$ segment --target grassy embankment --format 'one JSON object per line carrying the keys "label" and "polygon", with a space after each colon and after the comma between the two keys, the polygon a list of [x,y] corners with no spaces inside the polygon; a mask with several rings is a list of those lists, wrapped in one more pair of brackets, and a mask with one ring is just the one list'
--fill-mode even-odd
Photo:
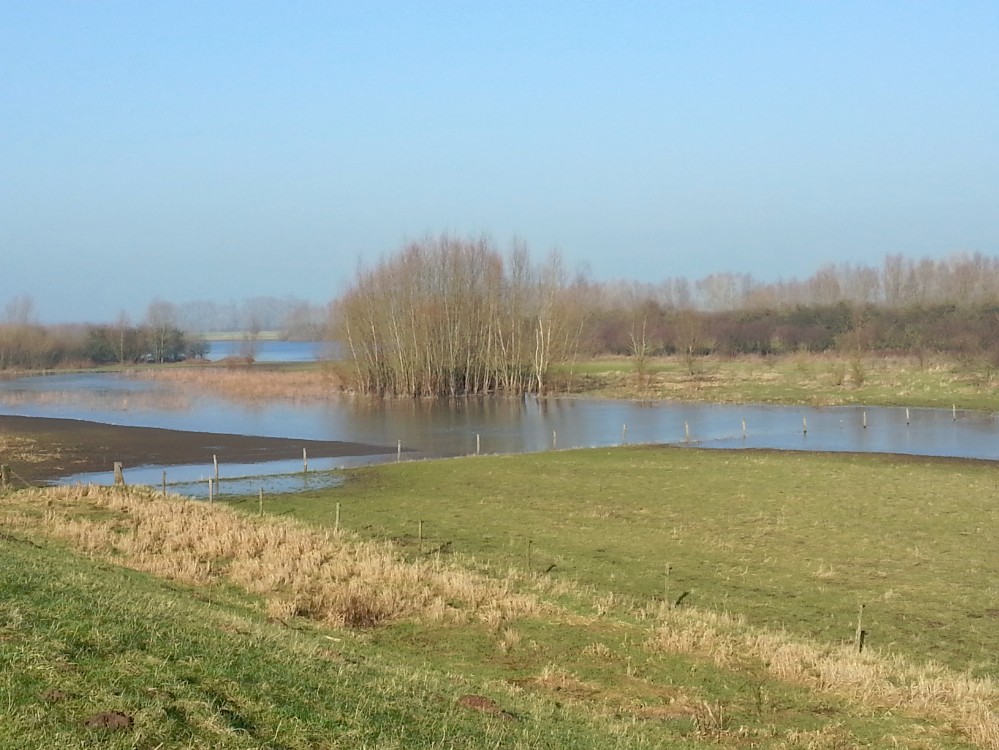
{"label": "grassy embankment", "polygon": [[[735,453],[637,447],[407,463],[349,471],[347,485],[335,491],[265,499],[262,517],[255,497],[230,508],[94,490],[30,491],[3,496],[2,589],[10,593],[0,609],[0,643],[9,709],[0,721],[0,746],[53,746],[91,742],[107,747],[483,747],[999,747],[995,654],[999,649],[996,471],[987,464],[867,457]],[[133,716],[133,727],[120,733],[84,728],[86,716],[108,708]],[[860,603],[868,647],[859,657],[852,647]]]}

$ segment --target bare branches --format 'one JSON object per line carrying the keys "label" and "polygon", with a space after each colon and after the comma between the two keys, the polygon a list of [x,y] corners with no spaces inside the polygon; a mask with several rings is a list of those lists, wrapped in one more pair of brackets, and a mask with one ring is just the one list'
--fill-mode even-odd
{"label": "bare branches", "polygon": [[383,259],[373,270],[359,272],[354,284],[335,305],[337,337],[350,347],[359,391],[388,395],[451,396],[497,392],[520,393],[547,390],[551,365],[568,357],[578,341],[579,324],[573,317],[583,308],[571,301],[560,258],[554,254],[543,267],[532,267],[525,247],[517,245],[506,260],[487,239],[458,239],[445,235],[410,244],[397,255]]}

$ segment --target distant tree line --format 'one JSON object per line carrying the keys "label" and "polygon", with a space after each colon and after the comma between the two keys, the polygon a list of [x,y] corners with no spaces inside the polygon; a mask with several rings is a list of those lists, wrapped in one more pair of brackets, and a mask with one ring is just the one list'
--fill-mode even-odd
{"label": "distant tree line", "polygon": [[827,306],[842,302],[855,306],[873,305],[893,308],[914,306],[925,307],[948,304],[983,305],[999,303],[999,258],[986,256],[979,253],[956,253],[947,258],[914,260],[899,254],[886,256],[879,266],[856,265],[847,263],[824,265],[813,275],[803,280],[793,278],[771,282],[759,282],[749,274],[731,273],[715,273],[692,282],[682,277],[674,277],[651,283],[613,282],[601,285],[599,292],[604,303],[616,306],[637,299],[653,301],[665,308],[713,312],[805,306]]}
{"label": "distant tree line", "polygon": [[573,358],[583,333],[586,299],[581,283],[570,283],[557,253],[538,265],[532,263],[526,247],[517,243],[505,256],[487,239],[461,239],[444,235],[412,243],[369,269],[359,269],[352,285],[333,305],[333,332],[344,353],[350,357],[354,388],[362,392],[381,395],[442,396],[494,393],[544,393],[551,387],[551,365]]}
{"label": "distant tree line", "polygon": [[999,365],[999,261],[979,255],[958,255],[940,261],[888,256],[879,268],[843,264],[823,267],[810,279],[757,283],[749,275],[715,274],[692,283],[679,277],[658,283],[595,283],[579,277],[570,283],[557,257],[536,267],[521,244],[504,256],[487,239],[469,240],[444,236],[413,243],[369,269],[359,270],[353,284],[334,304],[334,334],[351,361],[355,388],[362,392],[393,395],[438,396],[484,393],[543,393],[552,387],[552,364],[574,360],[580,353],[632,356],[640,370],[650,356],[769,355],[797,352],[904,353],[923,357],[937,352]]}
{"label": "distant tree line", "polygon": [[175,311],[171,304],[160,300],[151,302],[143,324],[133,325],[124,314],[113,323],[100,325],[84,324],[45,326],[37,322],[33,301],[28,297],[19,297],[7,304],[5,318],[0,321],[0,369],[40,369],[60,367],[145,362],[155,363],[172,362],[207,356],[210,345],[200,337],[187,334],[177,325]]}
{"label": "distant tree line", "polygon": [[522,242],[502,253],[490,240],[442,236],[411,243],[369,268],[359,269],[347,291],[326,310],[289,298],[255,298],[242,304],[189,303],[181,306],[155,298],[138,324],[123,314],[111,324],[40,326],[29,296],[9,300],[0,321],[0,369],[174,360],[208,355],[207,345],[191,330],[239,330],[253,335],[281,322],[286,332],[310,340],[332,335],[349,363],[353,388],[361,392],[397,395],[432,396],[489,393],[543,393],[557,387],[554,364],[573,361],[578,355],[616,354],[632,357],[640,369],[650,356],[676,354],[690,356],[832,351],[906,353],[921,357],[938,352],[999,367],[999,259],[976,254],[959,254],[940,260],[887,256],[879,266],[825,265],[809,278],[762,283],[745,274],[719,273],[693,281],[678,277],[656,282],[593,282],[583,277],[569,277],[557,253],[535,264]]}
{"label": "distant tree line", "polygon": [[179,326],[187,332],[196,334],[215,333],[236,333],[270,331],[279,331],[283,339],[294,340],[315,341],[325,338],[328,313],[326,306],[311,304],[294,297],[255,296],[241,301],[220,302],[213,300],[198,300],[175,304],[175,315]]}
{"label": "distant tree line", "polygon": [[594,313],[587,328],[592,352],[641,356],[682,354],[697,356],[716,354],[728,356],[746,354],[772,355],[803,351],[816,353],[828,351],[896,353],[923,356],[934,352],[963,356],[999,351],[999,304],[958,305],[954,303],[891,308],[874,305],[854,305],[844,302],[828,305],[796,305],[783,308],[712,312],[670,309],[650,301],[637,308],[605,309]]}
{"label": "distant tree line", "polygon": [[887,256],[880,267],[828,264],[808,279],[758,283],[746,274],[714,274],[692,283],[682,279],[669,279],[658,284],[616,283],[594,286],[591,295],[594,307],[587,330],[591,351],[644,357],[662,354],[706,355],[775,354],[799,351],[840,351],[926,354],[937,352],[963,357],[992,357],[999,363],[999,259],[960,253],[945,259],[914,261],[898,255]]}

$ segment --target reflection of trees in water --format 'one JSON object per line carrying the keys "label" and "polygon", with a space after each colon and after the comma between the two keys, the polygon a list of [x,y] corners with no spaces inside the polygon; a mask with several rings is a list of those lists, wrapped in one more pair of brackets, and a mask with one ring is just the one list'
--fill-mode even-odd
{"label": "reflection of trees in water", "polygon": [[489,425],[519,424],[524,416],[535,408],[548,409],[548,399],[538,399],[531,397],[476,396],[448,398],[412,398],[408,397],[389,399],[378,397],[359,396],[344,400],[355,417],[364,419],[414,421],[431,424],[436,423],[451,422],[456,424]]}

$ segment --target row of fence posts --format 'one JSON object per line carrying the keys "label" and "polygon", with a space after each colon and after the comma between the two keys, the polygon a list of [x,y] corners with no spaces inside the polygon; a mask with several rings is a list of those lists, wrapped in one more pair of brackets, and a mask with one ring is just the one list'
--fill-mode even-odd
{"label": "row of fence posts", "polygon": [[[209,502],[214,501],[220,482],[218,455],[213,454],[214,477],[208,477],[208,492]],[[114,485],[124,486],[123,463],[114,461]],[[10,485],[10,466],[0,464],[0,489]],[[475,455],[480,456],[482,447],[481,433],[475,433]],[[309,473],[307,448],[302,448],[303,473]],[[684,420],[684,442],[691,442],[689,421]],[[621,445],[627,445],[627,423],[623,423],[621,435]],[[558,431],[552,430],[552,450],[558,450]],[[397,441],[396,461],[402,461],[402,439]],[[747,422],[744,417],[741,421],[742,438],[746,439],[748,435]],[[162,477],[162,491],[165,497],[167,491],[167,473],[164,469]],[[802,434],[807,436],[808,430],[807,416],[802,416]],[[862,411],[862,428],[867,429],[868,425],[867,410]],[[911,423],[910,408],[905,406],[905,420],[908,427]],[[956,403],[952,408],[952,420],[957,421]]]}
{"label": "row of fence posts", "polygon": [[[208,487],[208,496],[209,502],[213,502],[221,485],[219,463],[217,454],[213,454],[213,475],[207,479]],[[116,461],[113,465],[114,486],[125,486],[123,463]],[[309,470],[307,449],[303,448],[302,454],[303,462],[303,473],[307,474]],[[161,486],[163,496],[167,496],[167,472],[164,468],[162,472],[162,482]],[[0,486],[6,486],[4,475],[0,472]],[[259,492],[260,507],[262,511],[263,488]],[[1,469],[7,469],[4,465]]]}
{"label": "row of fence posts", "polygon": [[[689,421],[684,421],[684,442],[690,443],[691,435]],[[475,451],[476,456],[481,455],[481,434],[476,432],[475,437],[476,446]],[[747,422],[744,417],[741,421],[741,430],[742,438],[746,439],[748,435]],[[627,423],[623,423],[622,427],[621,444],[627,446]],[[552,430],[552,450],[558,450],[558,431]],[[808,430],[807,416],[802,415],[802,434],[807,436]],[[862,428],[867,430],[868,424],[867,410],[862,411]],[[911,426],[910,408],[905,406],[905,416],[906,426]],[[956,405],[952,405],[952,420],[957,421]],[[396,460],[401,460],[401,441],[399,441],[399,453]]]}

